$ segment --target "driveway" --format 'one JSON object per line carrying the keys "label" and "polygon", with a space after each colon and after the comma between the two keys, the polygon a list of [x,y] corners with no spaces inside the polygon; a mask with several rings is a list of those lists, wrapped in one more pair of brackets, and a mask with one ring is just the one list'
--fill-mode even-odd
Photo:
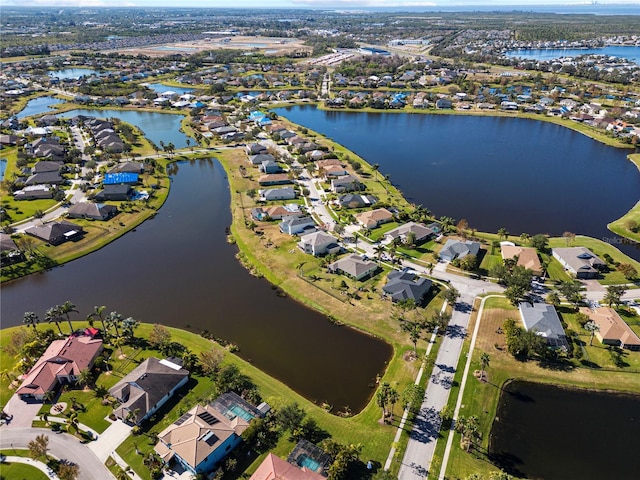
{"label": "driveway", "polygon": [[49,440],[49,446],[48,453],[53,456],[59,459],[65,459],[78,465],[80,469],[78,480],[112,479],[113,475],[87,446],[79,442],[78,439],[65,433],[53,433],[51,430],[42,428],[13,428],[9,429],[3,428],[0,437],[0,449],[4,450],[13,449],[27,449],[29,442],[33,440],[37,436],[43,434],[47,436]]}
{"label": "driveway", "polygon": [[100,434],[97,440],[88,444],[89,449],[104,463],[107,459],[124,440],[128,437],[131,432],[131,427],[120,420],[118,420],[111,424],[102,434]]}
{"label": "driveway", "polygon": [[15,393],[9,400],[3,409],[6,414],[14,416],[10,420],[10,421],[2,426],[3,435],[6,428],[20,428],[31,427],[33,419],[38,413],[42,406],[42,402],[35,402],[29,403],[24,401]]}

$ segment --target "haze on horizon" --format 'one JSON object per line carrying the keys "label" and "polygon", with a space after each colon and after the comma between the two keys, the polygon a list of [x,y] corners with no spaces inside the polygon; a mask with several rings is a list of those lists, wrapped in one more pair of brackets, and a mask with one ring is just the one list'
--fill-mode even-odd
{"label": "haze on horizon", "polygon": [[[186,7],[199,8],[321,8],[344,9],[409,7],[413,8],[426,7],[439,7],[446,8],[475,6],[479,7],[502,6],[524,7],[531,6],[576,6],[593,4],[608,5],[636,5],[640,6],[640,0],[600,0],[596,1],[582,0],[270,0],[266,2],[259,0],[236,0],[232,6],[219,0],[185,0],[178,5],[172,0],[31,0],[27,6],[32,7],[40,6],[45,7],[165,7],[182,8]],[[2,3],[6,6],[26,6],[22,0],[7,0]]]}

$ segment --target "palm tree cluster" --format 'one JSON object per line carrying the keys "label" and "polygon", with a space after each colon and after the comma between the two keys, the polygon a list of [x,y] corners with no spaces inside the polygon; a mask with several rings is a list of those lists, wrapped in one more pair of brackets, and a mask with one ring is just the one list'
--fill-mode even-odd
{"label": "palm tree cluster", "polygon": [[[399,395],[397,391],[387,382],[383,382],[380,387],[376,393],[376,402],[379,407],[382,408],[382,421],[385,422],[387,418],[393,415],[393,408],[395,404],[399,399]],[[391,408],[387,407],[391,406]]]}
{"label": "palm tree cluster", "polygon": [[478,442],[482,438],[478,418],[475,416],[466,417],[462,416],[456,421],[456,431],[461,434],[460,446],[467,452],[468,452],[472,446]]}

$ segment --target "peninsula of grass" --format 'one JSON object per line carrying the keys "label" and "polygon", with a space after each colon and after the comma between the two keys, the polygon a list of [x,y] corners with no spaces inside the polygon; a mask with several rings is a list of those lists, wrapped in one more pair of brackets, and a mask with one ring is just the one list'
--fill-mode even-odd
{"label": "peninsula of grass", "polygon": [[[625,237],[636,242],[640,242],[640,199],[632,209],[623,216],[608,225],[608,229],[620,236]],[[640,154],[630,154],[627,158],[631,161],[640,169]]]}

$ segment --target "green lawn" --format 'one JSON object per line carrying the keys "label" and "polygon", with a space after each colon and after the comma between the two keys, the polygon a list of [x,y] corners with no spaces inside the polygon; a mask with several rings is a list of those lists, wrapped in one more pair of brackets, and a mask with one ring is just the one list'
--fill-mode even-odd
{"label": "green lawn", "polygon": [[35,467],[26,464],[18,463],[0,463],[0,478],[10,480],[46,480],[48,479],[47,475]]}
{"label": "green lawn", "polygon": [[376,242],[382,239],[386,233],[396,228],[400,225],[398,222],[390,222],[382,225],[372,230],[369,235],[369,239],[373,242]]}
{"label": "green lawn", "polygon": [[488,252],[484,255],[479,267],[479,268],[483,275],[490,275],[491,270],[496,266],[502,264],[503,262],[502,256],[500,254],[496,255],[492,255]]}

